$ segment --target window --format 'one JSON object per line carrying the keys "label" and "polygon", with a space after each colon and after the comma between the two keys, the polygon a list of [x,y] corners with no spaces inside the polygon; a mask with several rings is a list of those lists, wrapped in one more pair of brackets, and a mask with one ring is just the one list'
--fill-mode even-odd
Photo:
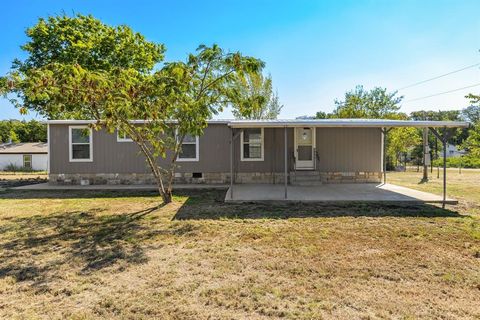
{"label": "window", "polygon": [[198,136],[194,136],[186,135],[184,138],[181,148],[181,150],[178,156],[177,160],[180,161],[198,161],[199,159],[199,140]]}
{"label": "window", "polygon": [[241,136],[241,161],[264,161],[264,148],[263,144],[264,140],[263,138],[264,134],[263,128],[252,128],[248,129],[243,129]]}
{"label": "window", "polygon": [[23,167],[29,169],[33,168],[32,167],[32,155],[23,155]]}
{"label": "window", "polygon": [[126,134],[127,133],[119,129],[117,131],[117,142],[130,142],[134,141]]}
{"label": "window", "polygon": [[93,160],[92,149],[92,130],[86,126],[69,126],[69,157],[71,162],[88,162]]}

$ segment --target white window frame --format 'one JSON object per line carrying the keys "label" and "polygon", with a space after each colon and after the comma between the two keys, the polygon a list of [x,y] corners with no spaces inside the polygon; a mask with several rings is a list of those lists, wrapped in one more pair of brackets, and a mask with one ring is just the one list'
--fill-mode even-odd
{"label": "white window frame", "polygon": [[[22,159],[22,163],[24,168],[33,169],[33,155],[31,154],[23,154]],[[30,161],[30,166],[28,167],[25,166],[25,161],[26,163],[25,159],[26,157],[30,157],[29,163]]]}
{"label": "white window frame", "polygon": [[[262,126],[261,131],[261,157],[259,158],[245,158],[244,155],[244,130],[241,131],[241,161],[264,161],[264,129]],[[257,128],[244,128],[247,129],[259,129]]]}
{"label": "white window frame", "polygon": [[[196,153],[196,157],[194,158],[180,158],[180,152],[177,156],[177,161],[180,162],[198,162],[199,160],[199,136],[195,136]],[[182,142],[182,146],[184,144],[193,144],[193,142],[186,142],[188,143]],[[178,139],[178,136],[177,137]]]}
{"label": "white window frame", "polygon": [[[88,126],[84,125],[79,125],[75,126],[69,126],[69,161],[72,162],[92,162],[93,160],[93,133],[92,129]],[[73,153],[72,134],[72,130],[74,129],[88,129],[89,131],[89,153],[90,157],[87,159],[73,159]]]}
{"label": "white window frame", "polygon": [[117,142],[133,142],[133,139],[132,139],[126,135],[126,132],[124,137],[122,137],[118,134],[120,134],[120,130],[118,129],[115,131],[117,132],[116,137],[117,135]]}

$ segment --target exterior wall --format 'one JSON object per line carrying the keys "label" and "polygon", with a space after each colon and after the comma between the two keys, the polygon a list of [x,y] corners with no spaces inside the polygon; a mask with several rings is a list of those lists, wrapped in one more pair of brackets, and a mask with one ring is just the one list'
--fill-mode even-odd
{"label": "exterior wall", "polygon": [[[116,133],[110,134],[105,131],[93,131],[93,162],[69,162],[68,124],[50,124],[50,179],[51,183],[68,184],[88,183],[93,184],[135,184],[154,183],[153,178],[142,154],[134,142],[117,142]],[[317,166],[324,182],[353,182],[378,181],[373,178],[377,176],[380,182],[381,162],[381,131],[377,128],[316,128],[316,149],[319,155]],[[230,140],[232,131],[226,124],[215,123],[208,126],[199,140],[199,161],[177,162],[178,166],[175,181],[181,183],[228,183],[230,178]],[[264,128],[264,161],[240,161],[240,136],[234,141],[234,149],[235,183],[283,183],[284,161],[284,128]],[[294,128],[287,128],[287,171],[294,171]],[[194,177],[193,173],[202,173],[202,178]],[[160,164],[169,160],[161,159]],[[235,129],[236,134],[241,129]]]}
{"label": "exterior wall", "polygon": [[[465,151],[463,150],[459,150],[456,146],[451,144],[447,144],[447,158],[455,158],[460,157],[465,154]],[[439,157],[442,158],[443,158],[443,153],[441,150],[439,153]]]}
{"label": "exterior wall", "polygon": [[[17,167],[23,167],[23,154],[0,154],[0,170],[5,170],[6,167],[11,164],[15,165]],[[32,169],[39,171],[47,171],[48,156],[47,154],[32,154]]]}
{"label": "exterior wall", "polygon": [[[93,146],[93,162],[69,162],[68,125],[50,125],[50,138],[52,142],[50,148],[51,156],[50,173],[55,174],[98,174],[109,173],[128,174],[133,173],[137,174],[150,173],[150,169],[147,167],[145,159],[137,145],[133,142],[117,142],[116,133],[110,134],[103,130],[97,131],[93,130],[92,142]],[[231,132],[227,125],[212,124],[205,130],[204,135],[199,138],[199,161],[178,162],[178,172],[228,172],[230,162],[229,141]],[[166,159],[160,159],[160,163],[166,164],[169,159],[168,154]]]}
{"label": "exterior wall", "polygon": [[317,170],[321,172],[381,172],[382,150],[382,138],[380,128],[317,128],[316,135],[316,146],[319,157],[317,164]]}

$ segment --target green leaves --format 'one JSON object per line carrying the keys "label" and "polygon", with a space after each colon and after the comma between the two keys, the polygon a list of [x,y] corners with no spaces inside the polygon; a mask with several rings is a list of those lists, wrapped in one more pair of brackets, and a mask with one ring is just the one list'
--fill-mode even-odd
{"label": "green leaves", "polygon": [[[228,105],[228,89],[234,80],[246,73],[260,72],[265,64],[260,60],[235,53],[226,52],[217,45],[208,46],[202,45],[183,62],[179,61],[166,63],[160,68],[159,63],[164,59],[165,45],[147,41],[141,34],[133,32],[128,26],[109,26],[90,16],[78,15],[72,18],[64,15],[40,19],[36,25],[27,30],[28,41],[23,47],[27,54],[27,59],[15,61],[9,74],[0,80],[0,87],[4,95],[14,95],[9,99],[22,111],[33,110],[50,119],[93,119],[98,121],[91,125],[96,129],[105,128],[110,132],[120,129],[135,141],[144,155],[164,194],[169,192],[177,155],[180,150],[184,135],[201,135],[209,119]],[[169,157],[171,165],[165,168],[158,166],[158,157]],[[146,120],[140,125],[132,120]],[[165,177],[168,183],[165,191],[163,181]]]}
{"label": "green leaves", "polygon": [[402,100],[404,96],[396,97],[397,92],[388,93],[386,89],[384,88],[377,87],[367,92],[362,86],[357,86],[354,90],[346,92],[344,100],[335,100],[336,109],[334,111],[332,117],[337,118],[361,118],[384,119],[391,119],[396,117],[396,114],[400,108],[399,104]]}
{"label": "green leaves", "polygon": [[242,73],[236,76],[228,91],[229,102],[232,106],[235,118],[240,119],[276,119],[283,107],[279,102],[278,95],[272,91],[272,81],[271,77],[265,77],[261,74],[252,71],[247,73]]}
{"label": "green leaves", "polygon": [[165,49],[164,45],[146,41],[142,35],[134,32],[127,26],[112,27],[105,24],[91,16],[77,15],[73,17],[63,15],[50,17],[46,20],[41,18],[36,25],[28,29],[26,33],[30,41],[21,47],[30,55],[27,59],[16,66],[23,71],[28,69],[41,67],[53,62],[68,64],[79,64],[84,68],[90,70],[109,70],[113,68],[131,68],[143,73],[151,72],[155,65],[163,60]]}

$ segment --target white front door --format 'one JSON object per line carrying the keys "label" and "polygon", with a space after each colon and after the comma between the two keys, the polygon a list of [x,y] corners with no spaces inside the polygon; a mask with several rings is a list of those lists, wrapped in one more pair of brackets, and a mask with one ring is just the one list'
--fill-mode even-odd
{"label": "white front door", "polygon": [[314,165],[315,133],[315,128],[309,127],[299,127],[295,129],[294,139],[295,143],[295,169],[300,170],[309,170],[314,169]]}

